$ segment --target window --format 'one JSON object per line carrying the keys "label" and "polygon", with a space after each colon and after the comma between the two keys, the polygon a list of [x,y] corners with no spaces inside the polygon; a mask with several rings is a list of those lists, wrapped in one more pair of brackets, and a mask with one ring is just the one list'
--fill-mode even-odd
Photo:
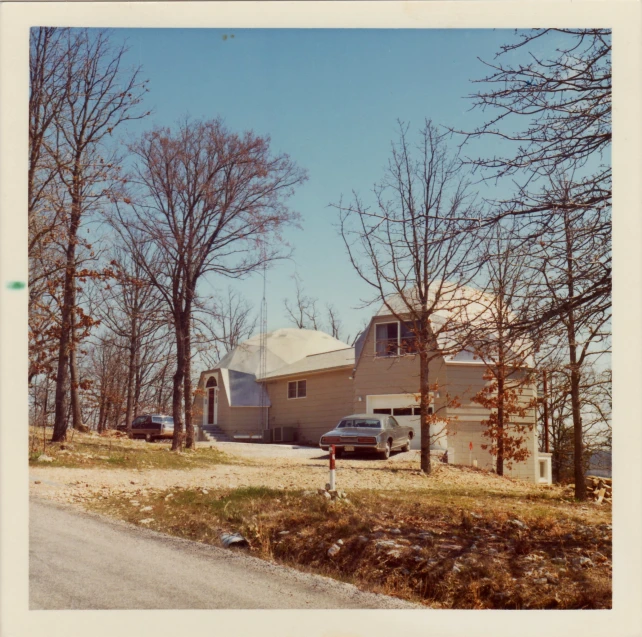
{"label": "window", "polygon": [[162,422],[162,418],[159,416],[153,416],[152,418],[152,422],[156,423],[160,423]]}
{"label": "window", "polygon": [[377,419],[358,419],[354,420],[342,420],[339,424],[337,428],[352,428],[356,427],[363,428],[381,428],[381,422]]}
{"label": "window", "polygon": [[305,398],[307,395],[307,380],[300,380],[288,382],[288,399]]}
{"label": "window", "polygon": [[390,415],[392,414],[392,410],[389,408],[382,408],[378,409],[373,409],[373,413],[377,414]]}
{"label": "window", "polygon": [[[421,408],[419,407],[414,407],[413,410],[413,414],[416,416],[420,416],[421,414]],[[433,408],[432,406],[428,408],[428,415],[432,415],[433,413]]]}
{"label": "window", "polygon": [[408,322],[393,322],[391,323],[383,323],[375,325],[375,352],[376,356],[388,357],[406,354],[415,354],[418,350],[416,337],[413,328],[413,324]]}
{"label": "window", "polygon": [[391,323],[378,324],[375,326],[376,342],[376,356],[398,356],[398,322]]}
{"label": "window", "polygon": [[140,426],[144,424],[146,420],[146,417],[144,416],[136,418],[133,422],[133,426]]}
{"label": "window", "polygon": [[396,420],[392,417],[390,417],[387,419],[388,423],[388,428],[393,429],[400,427]]}
{"label": "window", "polygon": [[412,354],[417,353],[418,349],[416,336],[413,327],[412,323],[405,322],[401,324],[400,353],[403,354]]}
{"label": "window", "polygon": [[206,385],[206,387],[217,387],[217,382],[215,377],[210,377],[207,382]]}

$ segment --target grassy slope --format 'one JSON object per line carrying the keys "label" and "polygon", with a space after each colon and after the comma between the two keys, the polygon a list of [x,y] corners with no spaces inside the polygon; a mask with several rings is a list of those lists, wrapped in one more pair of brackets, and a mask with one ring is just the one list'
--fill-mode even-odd
{"label": "grassy slope", "polygon": [[[127,500],[118,495],[92,503],[95,510],[174,535],[217,545],[222,531],[240,531],[250,542],[250,551],[255,555],[352,582],[361,587],[445,608],[611,608],[611,542],[610,509],[566,504],[544,493],[526,500],[515,494],[489,494],[482,489],[444,487],[413,493],[365,490],[350,492],[348,501],[328,502],[318,495],[256,487],[230,490],[178,490],[131,496]],[[330,558],[327,550],[340,539],[343,543],[338,553]],[[518,518],[527,528],[514,524]]]}
{"label": "grassy slope", "polygon": [[[31,466],[41,466],[83,468],[161,469],[190,469],[220,464],[235,464],[237,460],[214,448],[199,448],[198,453],[171,453],[169,443],[147,443],[141,440],[130,440],[126,438],[113,438],[75,433],[70,433],[66,443],[57,443],[43,442],[42,429],[30,433],[30,450],[29,461]],[[45,463],[37,460],[44,452],[47,456],[54,458],[52,462]]]}

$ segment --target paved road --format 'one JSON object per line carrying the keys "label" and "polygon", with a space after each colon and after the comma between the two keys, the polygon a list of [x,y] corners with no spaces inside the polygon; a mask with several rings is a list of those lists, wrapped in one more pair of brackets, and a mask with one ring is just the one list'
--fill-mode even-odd
{"label": "paved road", "polygon": [[271,608],[275,609],[312,608],[408,608],[414,606],[393,598],[361,592],[355,587],[326,578],[302,573],[233,551],[167,536],[148,530],[32,498],[30,505],[30,609],[220,609]]}

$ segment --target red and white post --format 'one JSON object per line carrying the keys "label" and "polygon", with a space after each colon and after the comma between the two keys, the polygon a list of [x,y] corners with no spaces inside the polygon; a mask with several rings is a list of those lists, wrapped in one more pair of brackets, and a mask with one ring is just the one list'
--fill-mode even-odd
{"label": "red and white post", "polygon": [[329,482],[331,491],[336,489],[335,488],[335,445],[331,445],[330,450],[329,462],[330,466],[330,478]]}

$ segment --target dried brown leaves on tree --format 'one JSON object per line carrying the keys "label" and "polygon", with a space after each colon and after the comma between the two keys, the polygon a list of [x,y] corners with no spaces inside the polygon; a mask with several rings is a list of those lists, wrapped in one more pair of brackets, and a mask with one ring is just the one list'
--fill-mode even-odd
{"label": "dried brown leaves on tree", "polygon": [[269,139],[247,132],[240,135],[232,132],[220,120],[194,121],[185,119],[174,128],[155,128],[128,147],[136,162],[131,179],[131,189],[125,198],[117,199],[113,226],[127,243],[134,246],[134,258],[144,270],[150,282],[158,291],[171,318],[175,335],[176,366],[173,378],[172,410],[175,425],[172,449],[180,448],[183,435],[183,412],[185,416],[186,446],[193,447],[191,359],[192,318],[199,295],[199,284],[205,276],[242,277],[284,254],[280,230],[298,218],[285,202],[307,176],[286,154],[272,154]]}
{"label": "dried brown leaves on tree", "polygon": [[[57,361],[55,365],[56,383],[54,441],[65,440],[67,428],[67,400],[71,391],[74,426],[82,425],[77,392],[81,382],[75,360],[76,334],[92,318],[82,312],[77,301],[78,288],[86,278],[103,274],[79,267],[80,250],[86,249],[92,259],[92,247],[80,233],[84,219],[98,211],[114,187],[119,184],[118,158],[110,146],[109,139],[115,129],[126,122],[145,115],[138,107],[145,89],[137,71],[123,68],[125,48],[112,45],[106,31],[36,28],[31,33],[30,134],[29,199],[31,226],[33,230],[31,251],[33,265],[44,235],[35,230],[46,218],[55,233],[58,250],[54,266],[59,275],[54,297],[60,315],[56,338]],[[50,284],[55,280],[48,276]]]}

